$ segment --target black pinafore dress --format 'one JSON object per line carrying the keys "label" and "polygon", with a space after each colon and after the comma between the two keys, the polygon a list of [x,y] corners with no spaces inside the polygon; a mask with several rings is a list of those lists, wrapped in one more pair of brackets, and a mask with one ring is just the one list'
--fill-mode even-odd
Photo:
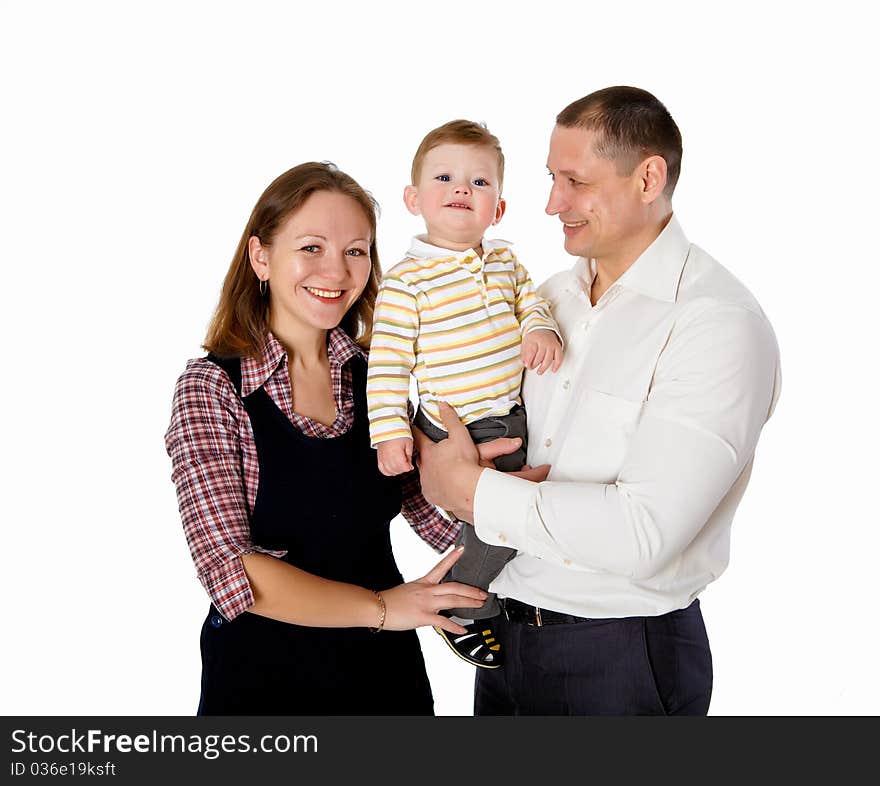
{"label": "black pinafore dress", "polygon": [[[351,361],[355,409],[353,427],[342,436],[326,439],[309,437],[297,430],[262,387],[241,399],[252,426],[259,460],[259,489],[250,522],[252,542],[266,549],[287,550],[284,561],[320,577],[383,590],[403,582],[391,550],[389,523],[401,508],[401,481],[381,475],[369,437],[366,398],[366,363],[359,357]],[[385,631],[375,634],[364,628],[316,628],[285,623],[246,612],[227,622],[212,604],[201,630],[202,678],[198,715],[433,715],[433,700],[416,631]],[[209,359],[224,369],[241,395],[241,369],[239,359],[224,360],[209,355]]]}

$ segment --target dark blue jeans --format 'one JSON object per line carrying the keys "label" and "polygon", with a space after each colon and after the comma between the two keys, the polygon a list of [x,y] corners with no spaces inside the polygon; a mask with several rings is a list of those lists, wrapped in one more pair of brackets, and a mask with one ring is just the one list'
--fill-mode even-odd
{"label": "dark blue jeans", "polygon": [[689,607],[660,616],[591,620],[575,623],[534,626],[508,621],[503,613],[494,622],[493,635],[502,643],[506,664],[498,670],[477,669],[475,685],[475,715],[707,715],[713,679],[711,651],[697,599]]}

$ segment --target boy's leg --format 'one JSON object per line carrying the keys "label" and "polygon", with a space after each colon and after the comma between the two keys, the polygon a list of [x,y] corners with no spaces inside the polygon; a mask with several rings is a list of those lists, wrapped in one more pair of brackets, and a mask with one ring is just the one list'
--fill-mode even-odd
{"label": "boy's leg", "polygon": [[[465,523],[455,545],[465,545],[465,552],[443,579],[443,581],[456,581],[486,590],[491,582],[516,553],[514,549],[487,544],[479,539],[471,525]],[[507,415],[485,418],[471,423],[467,427],[474,442],[478,444],[502,437],[520,437],[523,445],[515,452],[496,459],[496,468],[502,471],[517,471],[525,464],[527,447],[527,427],[524,407],[517,405]],[[491,592],[484,605],[476,609],[450,608],[449,613],[464,619],[487,619],[498,615],[500,611],[495,594]],[[415,418],[415,425],[422,429],[434,442],[447,438],[447,433],[433,425],[420,411]]]}
{"label": "boy's leg", "polygon": [[[465,545],[464,553],[446,575],[442,581],[456,581],[487,590],[490,582],[516,553],[515,549],[495,546],[487,544],[478,538],[472,525],[465,523],[455,545]],[[501,612],[495,593],[491,593],[480,608],[450,608],[447,612],[463,619],[485,619],[497,616]]]}
{"label": "boy's leg", "polygon": [[[441,612],[465,627],[467,632],[462,635],[450,634],[439,628],[435,629],[458,656],[475,666],[490,669],[499,668],[503,663],[503,653],[493,634],[493,624],[480,621],[495,618],[501,613],[495,594],[491,593],[480,608],[454,608]],[[516,553],[515,549],[487,545],[478,538],[472,525],[464,523],[455,546],[464,545],[464,552],[442,581],[456,581],[487,590],[490,582]],[[526,445],[525,412],[518,405],[507,416],[483,419],[467,426],[476,444],[505,436],[522,437],[522,447],[513,454],[496,460],[496,467],[504,471],[516,471],[525,463]],[[443,441],[449,434],[435,426],[419,410],[413,422],[434,442]]]}

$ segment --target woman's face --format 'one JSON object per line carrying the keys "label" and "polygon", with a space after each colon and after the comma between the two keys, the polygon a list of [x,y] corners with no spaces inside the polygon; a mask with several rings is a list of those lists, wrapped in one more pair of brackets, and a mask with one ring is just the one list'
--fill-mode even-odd
{"label": "woman's face", "polygon": [[262,246],[256,238],[251,239],[251,262],[259,278],[268,281],[272,332],[288,335],[309,331],[325,331],[337,326],[350,307],[356,302],[368,281],[371,270],[370,248],[371,238],[370,225],[362,207],[352,198],[337,192],[321,191],[312,194],[301,207],[284,222],[269,246]]}

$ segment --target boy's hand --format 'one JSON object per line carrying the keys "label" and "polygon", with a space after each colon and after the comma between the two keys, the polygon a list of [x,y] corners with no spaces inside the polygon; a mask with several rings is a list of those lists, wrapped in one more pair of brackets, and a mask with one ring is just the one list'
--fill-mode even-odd
{"label": "boy's hand", "polygon": [[530,332],[523,337],[521,348],[521,355],[524,366],[531,370],[537,369],[538,375],[543,374],[549,367],[555,373],[561,365],[563,352],[561,343],[557,335],[551,329],[538,329]]}
{"label": "boy's hand", "polygon": [[398,475],[413,469],[412,459],[413,451],[413,440],[409,438],[396,438],[378,444],[377,449],[379,468],[383,475],[390,476]]}

